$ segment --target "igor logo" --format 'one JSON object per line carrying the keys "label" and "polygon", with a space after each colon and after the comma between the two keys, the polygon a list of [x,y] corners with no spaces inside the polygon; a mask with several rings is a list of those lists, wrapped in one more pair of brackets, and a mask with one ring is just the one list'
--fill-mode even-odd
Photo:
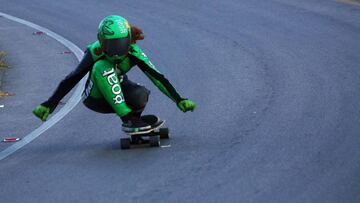
{"label": "igor logo", "polygon": [[107,77],[107,82],[112,86],[111,88],[112,92],[115,96],[113,97],[114,103],[115,104],[120,104],[124,102],[124,99],[122,93],[121,87],[120,87],[118,78],[114,70],[114,68],[113,68],[109,71],[104,71],[103,73],[103,77]]}
{"label": "igor logo", "polygon": [[115,34],[114,31],[111,30],[110,26],[115,23],[111,20],[107,19],[101,24],[104,24],[101,28],[102,35],[113,35]]}

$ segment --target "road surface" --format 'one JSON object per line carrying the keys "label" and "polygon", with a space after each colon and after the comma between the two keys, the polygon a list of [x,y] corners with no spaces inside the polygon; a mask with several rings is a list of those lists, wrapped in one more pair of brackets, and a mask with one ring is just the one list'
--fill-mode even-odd
{"label": "road surface", "polygon": [[[82,1],[0,0],[0,11],[35,23],[58,33],[83,49],[96,38],[97,25],[102,18],[111,14],[123,15],[133,24],[140,26],[145,31],[146,39],[139,43],[152,61],[174,85],[183,96],[193,99],[199,105],[194,113],[181,113],[174,103],[161,94],[136,67],[129,75],[132,80],[145,84],[152,92],[146,113],[154,113],[165,119],[171,130],[171,138],[163,148],[144,148],[125,151],[119,150],[120,120],[114,115],[103,115],[92,112],[80,104],[63,119],[32,142],[0,162],[0,202],[360,202],[360,105],[360,56],[360,9],[358,1],[342,0],[297,1],[293,0],[247,1],[238,0],[208,1],[201,0],[165,1],[160,0],[123,2],[111,0],[106,3],[94,0]],[[49,97],[60,80],[76,66],[76,58],[72,55],[60,58],[55,54],[55,64],[65,68],[29,66],[16,80],[21,81],[23,76],[30,79],[31,93],[27,98],[16,97],[32,104],[12,110],[29,112],[24,122],[32,125],[22,126],[21,119],[8,119],[14,117],[1,111],[1,130],[25,137],[41,123],[30,114],[32,108]],[[41,45],[45,55],[63,50],[58,43],[49,39],[49,43]],[[7,83],[6,76],[4,86],[10,91],[18,88],[19,82]],[[8,71],[10,75],[17,70],[16,66]],[[1,150],[11,145],[2,143]],[[1,102],[9,103],[10,97]],[[51,79],[45,79],[51,73]],[[1,38],[0,45],[6,38]]]}

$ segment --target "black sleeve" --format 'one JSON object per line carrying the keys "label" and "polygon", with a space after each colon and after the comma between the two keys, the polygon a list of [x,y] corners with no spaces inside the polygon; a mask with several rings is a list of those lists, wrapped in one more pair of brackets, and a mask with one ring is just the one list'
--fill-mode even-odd
{"label": "black sleeve", "polygon": [[136,65],[145,73],[147,73],[149,74],[155,79],[161,83],[166,89],[169,93],[171,95],[169,95],[176,103],[177,104],[181,101],[185,99],[183,98],[182,98],[173,86],[169,81],[168,79],[164,77],[164,75],[155,70],[148,65],[143,61],[134,56],[130,55],[131,64]]}
{"label": "black sleeve", "polygon": [[80,62],[76,69],[66,76],[60,83],[50,98],[46,101],[41,104],[46,107],[50,108],[50,113],[54,111],[61,99],[86,75],[86,73],[90,71],[94,63],[90,51],[87,49],[84,54],[83,58]]}

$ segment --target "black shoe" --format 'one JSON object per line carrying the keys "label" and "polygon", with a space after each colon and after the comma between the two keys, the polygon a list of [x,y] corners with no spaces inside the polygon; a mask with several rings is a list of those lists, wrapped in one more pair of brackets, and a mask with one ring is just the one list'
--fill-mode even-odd
{"label": "black shoe", "polygon": [[139,118],[136,116],[132,115],[128,115],[121,118],[123,120],[122,129],[124,132],[129,133],[140,133],[144,132],[145,133],[152,129],[151,125],[147,124],[149,123],[144,122]]}
{"label": "black shoe", "polygon": [[140,117],[141,120],[146,123],[152,126],[153,128],[159,126],[157,125],[161,124],[162,120],[160,120],[160,118],[154,115],[144,115]]}

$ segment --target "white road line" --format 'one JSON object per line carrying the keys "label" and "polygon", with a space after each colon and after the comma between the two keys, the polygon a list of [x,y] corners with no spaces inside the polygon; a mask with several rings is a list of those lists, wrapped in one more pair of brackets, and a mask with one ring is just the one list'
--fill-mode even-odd
{"label": "white road line", "polygon": [[[0,160],[4,159],[26,145],[35,139],[59,121],[65,116],[78,104],[81,99],[81,95],[84,88],[85,83],[87,76],[87,74],[79,83],[75,91],[66,103],[63,108],[60,109],[57,113],[50,117],[51,118],[36,129],[27,135],[20,141],[12,145],[4,150],[0,152]],[[25,25],[45,33],[49,36],[53,38],[65,46],[74,53],[78,60],[80,61],[83,56],[83,51],[73,43],[61,36],[43,27],[22,19],[0,12],[0,16],[8,19]]]}

